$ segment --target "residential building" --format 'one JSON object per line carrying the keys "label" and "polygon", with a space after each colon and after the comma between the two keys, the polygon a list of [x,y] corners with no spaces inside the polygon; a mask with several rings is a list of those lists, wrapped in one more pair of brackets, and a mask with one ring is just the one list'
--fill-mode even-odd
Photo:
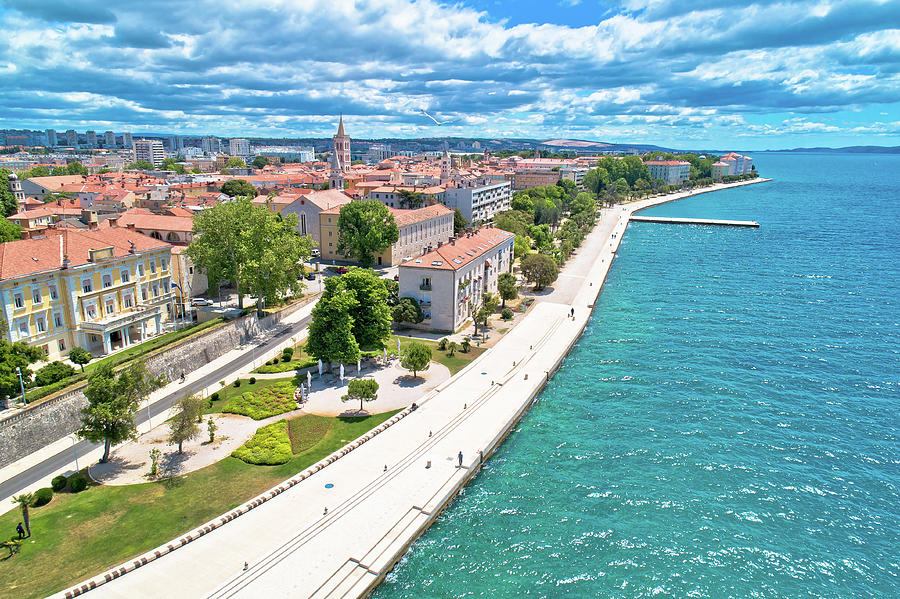
{"label": "residential building", "polygon": [[314,191],[302,194],[292,203],[280,210],[283,217],[289,214],[296,214],[298,218],[298,231],[304,235],[310,235],[318,245],[322,246],[322,240],[320,234],[320,215],[323,211],[339,207],[350,202],[351,198],[338,189],[331,189],[320,191]]}
{"label": "residential building", "polygon": [[364,161],[368,163],[377,163],[390,158],[394,155],[390,145],[382,144],[372,144],[369,148],[364,157]]}
{"label": "residential building", "polygon": [[132,138],[132,134],[128,132],[124,132],[122,136],[123,141],[122,143],[122,147],[127,149],[128,148],[132,148],[133,146]]}
{"label": "residential building", "polygon": [[737,154],[732,152],[720,157],[719,161],[728,165],[729,167],[729,172],[724,173],[728,175],[737,175],[748,174],[753,171],[753,159],[748,156]]}
{"label": "residential building", "polygon": [[97,140],[96,131],[89,130],[85,132],[86,146],[89,148],[96,148],[97,144]]}
{"label": "residential building", "polygon": [[57,147],[57,134],[55,130],[51,129],[46,130],[47,141],[47,145],[51,147]]}
{"label": "residential building", "polygon": [[574,166],[572,167],[562,167],[559,172],[560,180],[572,180],[580,191],[584,189],[583,182],[584,175],[590,170],[588,167],[578,167]]}
{"label": "residential building", "polygon": [[686,161],[672,160],[656,160],[643,162],[648,169],[651,180],[662,179],[666,185],[680,185],[689,179],[690,175],[690,163]]}
{"label": "residential building", "polygon": [[560,171],[542,167],[526,168],[514,170],[512,189],[516,191],[527,189],[540,186],[551,186],[556,184],[560,178]]}
{"label": "residential building", "polygon": [[221,152],[221,144],[218,138],[212,136],[208,136],[201,139],[201,148],[205,154],[215,154]]}
{"label": "residential building", "polygon": [[104,134],[104,147],[108,149],[115,148],[116,146],[116,137],[114,131],[106,131]]}
{"label": "residential building", "polygon": [[78,147],[78,135],[74,128],[66,131],[65,135],[66,137],[66,142],[67,146],[72,147]]}
{"label": "residential building", "polygon": [[427,329],[450,332],[455,331],[480,308],[483,295],[487,292],[496,293],[498,274],[512,271],[514,234],[490,226],[486,226],[442,244],[418,257],[401,263],[399,267],[399,296],[412,298],[419,302],[426,319],[418,326]]}
{"label": "residential building", "polygon": [[510,209],[512,194],[512,187],[509,181],[500,181],[496,182],[463,182],[460,187],[453,187],[447,188],[444,194],[444,204],[453,209],[458,208],[469,223],[487,222],[499,213]]}
{"label": "residential building", "polygon": [[281,159],[285,162],[307,163],[315,161],[315,149],[312,147],[290,146],[265,146],[254,149],[255,155]]}
{"label": "residential building", "polygon": [[402,191],[414,192],[422,194],[424,205],[430,205],[444,202],[445,187],[439,186],[407,186],[382,185],[369,189],[365,194],[365,199],[373,199],[379,201],[392,208],[410,208],[410,206],[405,205]]}
{"label": "residential building", "polygon": [[172,314],[171,269],[171,250],[169,245],[133,231],[105,224],[86,230],[70,228],[48,229],[39,237],[0,244],[0,309],[8,327],[6,338],[42,348],[50,361],[62,358],[75,346],[81,346],[96,355],[104,355],[162,332],[163,323]]}
{"label": "residential building", "polygon": [[[440,203],[413,210],[389,209],[393,215],[399,231],[398,241],[383,251],[375,255],[375,264],[379,266],[393,266],[420,255],[429,248],[435,247],[449,240],[453,233],[453,211]],[[337,206],[320,213],[320,255],[323,260],[334,261],[345,261],[351,259],[337,251],[339,234],[338,224],[341,207]]]}
{"label": "residential building", "polygon": [[141,139],[133,141],[133,146],[135,157],[135,161],[145,161],[151,163],[155,168],[160,166],[165,157],[165,153],[162,142],[158,140]]}
{"label": "residential building", "polygon": [[232,156],[244,158],[249,158],[250,154],[250,149],[249,140],[241,138],[234,138],[229,141],[229,154]]}
{"label": "residential building", "polygon": [[721,161],[717,161],[711,165],[711,176],[714,181],[721,181],[725,175],[729,174],[731,169],[731,165],[727,163]]}
{"label": "residential building", "polygon": [[62,191],[63,187],[68,185],[81,184],[85,178],[80,175],[62,175],[58,176],[33,177],[20,182],[23,191],[26,196],[34,197],[39,200],[43,201],[48,194]]}
{"label": "residential building", "polygon": [[351,164],[351,144],[350,137],[345,134],[342,117],[341,115],[337,132],[333,139],[333,149],[342,171],[347,173]]}

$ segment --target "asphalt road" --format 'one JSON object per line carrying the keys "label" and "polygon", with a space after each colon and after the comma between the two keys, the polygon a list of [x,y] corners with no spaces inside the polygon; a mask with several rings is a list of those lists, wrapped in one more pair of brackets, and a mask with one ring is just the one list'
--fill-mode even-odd
{"label": "asphalt road", "polygon": [[[180,386],[150,406],[150,418],[154,418],[165,412],[179,399],[189,393],[198,392],[214,383],[227,378],[235,371],[248,364],[253,360],[253,352],[248,349],[242,355],[199,379]],[[0,497],[9,497],[34,484],[41,480],[64,471],[74,459],[72,446],[44,461],[0,484]],[[258,344],[257,349],[288,339],[304,329],[311,319],[311,315],[294,324],[283,327],[273,336]],[[80,460],[99,445],[86,441],[78,441],[73,448],[75,452]],[[146,407],[141,407],[136,417],[137,424],[141,424],[147,421],[148,411]],[[87,463],[83,462],[78,465],[84,467]]]}

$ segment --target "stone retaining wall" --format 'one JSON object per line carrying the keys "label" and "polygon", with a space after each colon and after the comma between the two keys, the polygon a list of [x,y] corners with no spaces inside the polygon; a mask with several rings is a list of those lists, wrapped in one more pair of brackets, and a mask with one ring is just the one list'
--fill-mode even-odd
{"label": "stone retaining wall", "polygon": [[[80,412],[87,404],[83,385],[70,391],[34,404],[18,413],[0,421],[0,467],[6,466],[25,456],[74,432],[80,427]],[[205,365],[250,340],[258,333],[278,327],[283,319],[310,301],[312,297],[307,301],[297,302],[258,321],[255,314],[248,315],[201,333],[187,341],[175,344],[148,355],[147,360],[148,369],[153,375],[166,377],[170,380],[178,379],[182,371],[189,373]]]}

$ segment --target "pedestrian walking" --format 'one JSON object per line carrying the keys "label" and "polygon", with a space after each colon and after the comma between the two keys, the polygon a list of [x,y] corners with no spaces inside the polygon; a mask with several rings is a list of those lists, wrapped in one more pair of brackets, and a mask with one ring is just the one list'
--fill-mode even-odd
{"label": "pedestrian walking", "polygon": [[25,530],[21,522],[17,525],[16,529],[17,535],[18,533],[18,538],[21,539],[25,538]]}
{"label": "pedestrian walking", "polygon": [[458,454],[458,461],[460,469],[462,467],[463,459],[463,454],[461,450]]}

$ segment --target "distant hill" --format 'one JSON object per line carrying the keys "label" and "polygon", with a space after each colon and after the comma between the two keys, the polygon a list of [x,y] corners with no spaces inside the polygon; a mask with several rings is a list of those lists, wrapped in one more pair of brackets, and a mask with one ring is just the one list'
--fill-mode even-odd
{"label": "distant hill", "polygon": [[601,142],[595,142],[582,140],[560,139],[555,139],[542,142],[541,145],[563,148],[599,148],[608,147],[612,144]]}
{"label": "distant hill", "polygon": [[782,150],[771,150],[769,151],[786,152],[811,153],[855,153],[866,154],[870,153],[887,154],[900,154],[900,146],[849,146],[838,148],[818,147],[786,149]]}

